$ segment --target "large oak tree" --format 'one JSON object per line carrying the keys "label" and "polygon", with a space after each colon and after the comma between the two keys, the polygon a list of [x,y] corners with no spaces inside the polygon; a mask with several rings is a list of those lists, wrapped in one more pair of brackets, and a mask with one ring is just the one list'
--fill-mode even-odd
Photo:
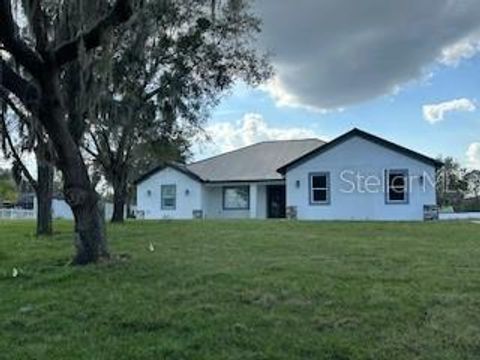
{"label": "large oak tree", "polygon": [[[229,88],[239,78],[254,83],[266,77],[268,72],[259,71],[266,63],[264,58],[257,58],[257,53],[250,43],[252,33],[260,30],[260,22],[247,11],[246,2],[241,0],[204,1],[92,0],[64,1],[42,0],[0,0],[0,89],[7,92],[38,120],[54,150],[56,163],[63,176],[65,197],[75,216],[75,243],[77,251],[73,263],[82,264],[94,262],[108,254],[102,216],[98,207],[98,196],[90,179],[82,147],[85,143],[84,134],[99,124],[97,106],[105,99],[102,88],[91,84],[106,84],[105,89],[110,89],[111,101],[118,101],[130,107],[130,114],[140,106],[144,109],[142,101],[153,104],[156,119],[162,120],[165,114],[188,121],[189,114],[198,114],[204,103],[212,104],[219,100],[216,94]],[[127,103],[132,99],[127,89],[130,81],[123,81],[124,88],[120,91],[112,90],[111,72],[113,61],[95,69],[98,60],[110,53],[114,59],[125,59],[128,53],[122,45],[129,46],[126,37],[118,44],[115,39],[121,38],[121,31],[133,39],[140,38],[146,46],[153,44],[158,51],[140,62],[142,71],[154,68],[153,75],[135,96],[135,105]],[[167,28],[159,20],[177,6],[181,11],[172,15],[181,14],[188,20],[185,26],[189,31],[183,33],[184,27]],[[18,18],[27,23],[26,31],[19,32]],[[140,127],[138,122],[126,123],[133,131]],[[161,68],[158,64],[169,64]],[[76,82],[75,74],[80,76]]]}
{"label": "large oak tree", "polygon": [[[59,1],[56,6],[37,0],[31,0],[12,6],[13,0],[0,0],[0,42],[1,46],[0,69],[0,86],[14,96],[40,122],[53,146],[57,157],[57,165],[63,174],[65,198],[72,209],[75,219],[75,235],[76,255],[73,263],[82,264],[93,262],[108,254],[102,216],[98,207],[98,196],[90,180],[78,139],[69,126],[69,118],[65,107],[66,99],[63,72],[67,64],[78,59],[82,55],[98,48],[109,31],[129,20],[135,12],[134,5],[130,0],[118,0],[112,4],[108,1],[97,7],[101,17],[68,40],[62,39],[56,32],[53,24],[66,18],[62,11],[69,11],[68,4]],[[15,20],[13,10],[20,12],[20,5],[23,5],[24,20],[28,22],[30,35],[20,34],[18,25]],[[10,65],[12,58],[17,66]]]}

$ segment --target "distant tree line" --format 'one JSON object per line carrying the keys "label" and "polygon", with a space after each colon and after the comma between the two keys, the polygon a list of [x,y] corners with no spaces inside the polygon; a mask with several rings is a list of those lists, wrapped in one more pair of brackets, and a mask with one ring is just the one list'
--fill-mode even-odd
{"label": "distant tree line", "polygon": [[450,207],[458,212],[475,211],[480,211],[480,170],[476,169],[468,169],[464,167],[457,161],[451,157],[440,159],[444,165],[438,173],[437,186],[437,200],[440,206],[445,208]]}

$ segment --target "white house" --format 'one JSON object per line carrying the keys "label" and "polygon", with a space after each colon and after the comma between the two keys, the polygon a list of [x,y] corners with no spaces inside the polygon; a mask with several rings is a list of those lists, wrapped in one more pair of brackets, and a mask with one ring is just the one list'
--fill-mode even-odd
{"label": "white house", "polygon": [[436,205],[435,182],[436,169],[442,165],[436,160],[360,130],[354,129],[327,143],[313,139],[263,142],[187,165],[171,164],[156,168],[141,177],[137,182],[137,214],[144,219],[237,218],[280,218],[288,216],[308,220],[423,220],[425,209]]}

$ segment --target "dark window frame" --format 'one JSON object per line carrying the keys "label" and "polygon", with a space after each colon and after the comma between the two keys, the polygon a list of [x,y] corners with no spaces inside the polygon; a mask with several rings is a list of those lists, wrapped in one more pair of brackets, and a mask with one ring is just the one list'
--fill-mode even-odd
{"label": "dark window frame", "polygon": [[[309,184],[308,188],[309,194],[309,204],[312,205],[318,205],[323,206],[332,204],[331,203],[331,187],[330,172],[313,172],[308,174],[309,180]],[[315,188],[313,186],[313,178],[317,176],[324,176],[326,179],[326,186],[324,189],[323,187]],[[326,200],[324,201],[315,201],[314,198],[314,191],[316,190],[325,190],[326,192]]]}
{"label": "dark window frame", "polygon": [[[409,204],[410,198],[410,186],[409,169],[386,169],[385,172],[385,203],[389,205],[402,205]],[[404,178],[405,183],[404,184],[404,200],[399,200],[391,199],[390,196],[391,191],[390,184],[390,175],[391,173],[400,175],[401,173]]]}
{"label": "dark window frame", "polygon": [[[241,185],[237,186],[223,186],[222,189],[222,206],[223,210],[250,210],[250,186],[248,185]],[[246,189],[247,191],[247,203],[246,207],[230,207],[226,206],[226,201],[225,203],[226,198],[226,194],[227,190],[232,189],[240,189],[238,188]]]}
{"label": "dark window frame", "polygon": [[[161,187],[161,210],[170,211],[174,211],[176,210],[177,200],[177,185],[175,184],[162,184]],[[165,206],[164,203],[164,188],[174,187],[175,191],[175,195],[174,199],[175,203],[173,206]],[[170,199],[170,198],[171,197],[167,198]]]}

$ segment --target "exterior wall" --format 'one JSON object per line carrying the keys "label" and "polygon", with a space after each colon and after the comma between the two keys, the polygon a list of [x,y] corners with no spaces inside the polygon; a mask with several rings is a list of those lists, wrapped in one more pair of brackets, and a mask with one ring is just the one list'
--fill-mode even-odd
{"label": "exterior wall", "polygon": [[[144,212],[144,219],[189,219],[193,218],[193,210],[202,210],[202,200],[204,195],[201,183],[174,169],[168,167],[153,175],[141,183],[137,185],[137,212]],[[176,185],[176,206],[175,210],[162,210],[161,205],[161,185]]]}
{"label": "exterior wall", "polygon": [[70,207],[66,202],[65,200],[53,199],[52,202],[52,217],[58,219],[74,220],[74,217]]}
{"label": "exterior wall", "polygon": [[[65,200],[57,199],[52,199],[52,217],[55,219],[74,220],[74,217],[70,207]],[[105,220],[109,221],[112,217],[113,213],[113,204],[108,202],[103,204],[105,213]],[[125,207],[124,213],[125,219],[127,214],[127,207]],[[35,202],[36,205],[36,199]]]}
{"label": "exterior wall", "polygon": [[[287,191],[287,206],[296,206],[298,219],[345,220],[423,220],[423,206],[436,204],[435,187],[433,183],[435,176],[435,168],[399,153],[359,137],[353,137],[331,149],[288,170],[286,175]],[[424,175],[423,186],[420,179],[416,178],[410,181],[409,194],[409,200],[407,204],[386,204],[386,195],[384,191],[384,173],[386,169],[408,169],[410,178]],[[326,205],[311,205],[309,197],[309,174],[317,172],[330,172],[330,203]],[[373,176],[380,179],[380,184],[376,187],[378,191],[372,191],[372,185],[368,191],[364,185],[351,193],[352,185],[344,180],[350,181],[355,179],[354,175],[344,171],[350,171],[363,176]],[[300,187],[296,186],[297,181],[301,182]]]}
{"label": "exterior wall", "polygon": [[[230,183],[210,185],[204,185],[194,180],[182,173],[172,168],[166,168],[137,185],[137,214],[141,213],[145,219],[191,219],[194,210],[203,210],[204,218],[219,219],[231,219],[266,218],[267,214],[267,208],[266,185],[254,183]],[[249,209],[241,210],[233,210],[223,209],[223,190],[224,186],[250,186],[250,204]],[[171,185],[173,184],[177,186],[176,210],[161,210],[161,185]],[[189,194],[185,195],[188,188]],[[147,194],[150,190],[150,196]]]}
{"label": "exterior wall", "polygon": [[258,185],[257,188],[257,205],[256,210],[257,208],[256,218],[262,219],[266,219],[267,217],[267,192],[266,190],[267,186],[265,185]]}

